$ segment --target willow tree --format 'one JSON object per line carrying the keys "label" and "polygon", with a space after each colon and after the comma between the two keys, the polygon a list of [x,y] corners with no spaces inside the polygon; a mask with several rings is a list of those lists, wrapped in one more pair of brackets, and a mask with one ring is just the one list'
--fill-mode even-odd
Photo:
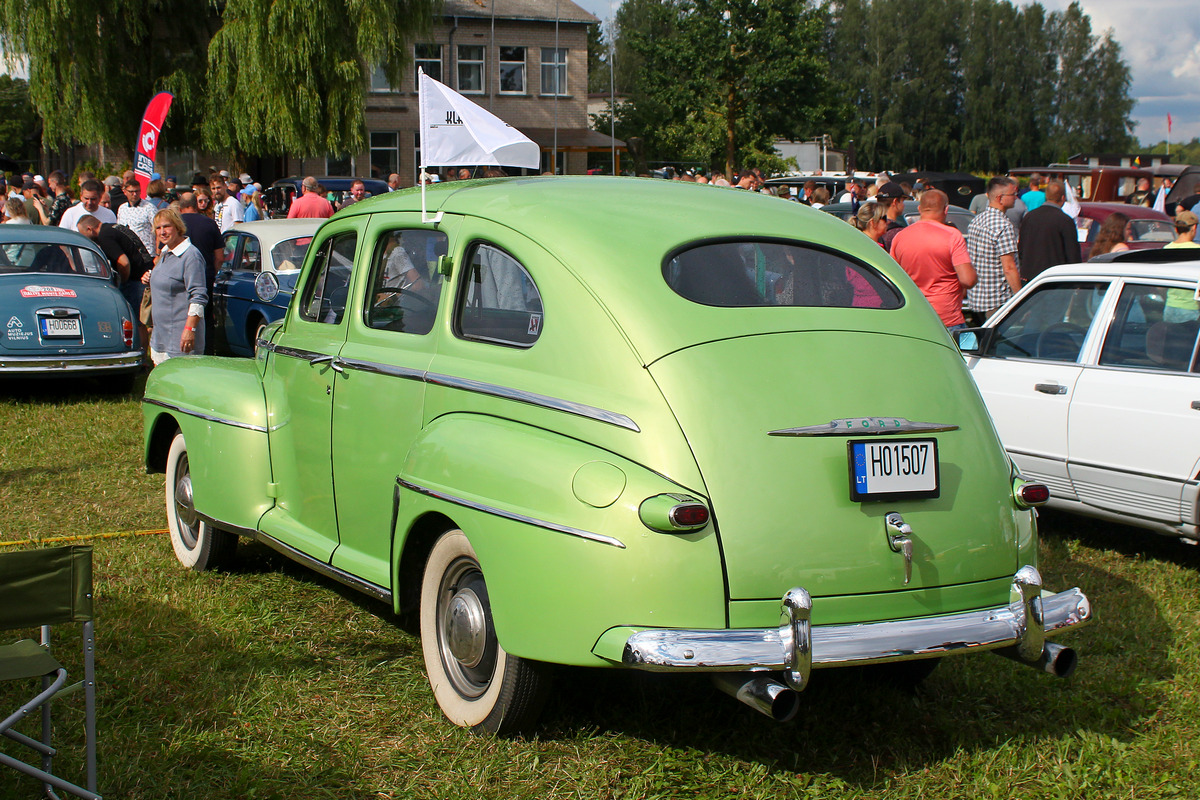
{"label": "willow tree", "polygon": [[52,147],[80,142],[126,146],[133,140],[145,104],[155,91],[168,90],[177,96],[163,142],[197,144],[213,150],[279,152],[306,155],[357,151],[365,148],[364,95],[373,68],[379,68],[397,84],[408,64],[409,42],[432,23],[438,0],[237,0],[203,2],[179,0],[0,0],[0,45],[9,59],[27,58],[31,99],[43,121],[43,143]]}

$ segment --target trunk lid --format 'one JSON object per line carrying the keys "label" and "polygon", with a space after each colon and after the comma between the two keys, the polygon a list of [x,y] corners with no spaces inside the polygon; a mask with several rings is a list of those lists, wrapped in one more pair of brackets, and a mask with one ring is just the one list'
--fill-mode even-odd
{"label": "trunk lid", "polygon": [[[720,538],[731,600],[779,598],[788,588],[803,586],[815,597],[956,585],[1011,575],[1016,568],[1018,539],[1007,457],[960,355],[947,345],[895,334],[847,331],[811,331],[755,335],[707,343],[676,351],[649,367],[679,421],[705,481]],[[900,443],[933,439],[937,442],[939,498],[851,501],[848,443],[859,439]],[[810,436],[768,435],[772,432],[849,418],[904,418],[910,421],[958,426],[949,432]],[[911,527],[914,546],[911,583],[904,585],[904,558],[889,546],[884,516],[897,511]]]}

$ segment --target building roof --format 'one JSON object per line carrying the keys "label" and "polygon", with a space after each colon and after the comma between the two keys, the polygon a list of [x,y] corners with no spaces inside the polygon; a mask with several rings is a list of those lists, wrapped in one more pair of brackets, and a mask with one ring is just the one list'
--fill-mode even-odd
{"label": "building roof", "polygon": [[490,18],[493,14],[493,5],[495,17],[499,19],[507,19],[566,22],[571,23],[599,23],[598,18],[570,0],[443,0],[442,15],[446,17],[479,17]]}

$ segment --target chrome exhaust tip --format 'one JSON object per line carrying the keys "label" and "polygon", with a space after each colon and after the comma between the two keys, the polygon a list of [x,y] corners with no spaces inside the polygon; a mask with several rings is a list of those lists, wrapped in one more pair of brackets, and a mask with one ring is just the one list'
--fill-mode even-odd
{"label": "chrome exhaust tip", "polygon": [[779,722],[788,722],[796,716],[799,710],[799,694],[773,678],[761,673],[712,673],[712,682],[722,691],[757,711]]}
{"label": "chrome exhaust tip", "polygon": [[1074,649],[1046,641],[1039,659],[1031,661],[1022,658],[1015,647],[999,649],[994,652],[1009,659],[1060,678],[1069,677],[1074,671],[1078,663],[1078,656]]}

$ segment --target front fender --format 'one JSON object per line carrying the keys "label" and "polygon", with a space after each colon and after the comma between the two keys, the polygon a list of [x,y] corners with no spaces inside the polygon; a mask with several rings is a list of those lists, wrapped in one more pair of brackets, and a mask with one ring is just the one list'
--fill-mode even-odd
{"label": "front fender", "polygon": [[607,664],[590,651],[605,630],[615,625],[633,624],[670,627],[682,624],[705,628],[727,626],[724,581],[718,542],[712,525],[687,535],[658,533],[641,524],[637,510],[643,499],[662,493],[687,491],[632,462],[589,444],[509,420],[474,414],[452,414],[435,419],[414,443],[401,476],[398,530],[407,531],[423,516],[435,512],[454,520],[471,541],[485,575],[497,633],[502,646],[513,655],[557,663],[588,665]]}
{"label": "front fender", "polygon": [[166,453],[176,430],[182,432],[187,442],[195,505],[199,513],[232,527],[255,530],[260,516],[274,504],[267,434],[267,415],[263,388],[254,362],[245,359],[204,357],[173,358],[156,367],[148,379],[143,405],[144,439],[147,472],[161,472],[165,469]]}

